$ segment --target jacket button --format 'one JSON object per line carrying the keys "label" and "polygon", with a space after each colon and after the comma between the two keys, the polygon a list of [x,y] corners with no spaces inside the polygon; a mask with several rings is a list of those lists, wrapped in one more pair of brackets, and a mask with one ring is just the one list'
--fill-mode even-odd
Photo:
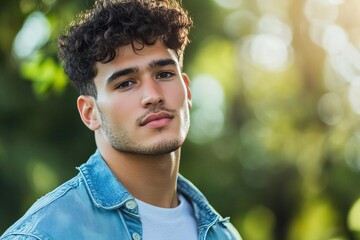
{"label": "jacket button", "polygon": [[130,200],[125,203],[127,204],[125,204],[128,209],[132,210],[136,208],[137,207],[137,203],[133,200]]}
{"label": "jacket button", "polygon": [[136,232],[135,231],[132,235],[132,239],[135,240],[140,240],[141,238],[141,236]]}

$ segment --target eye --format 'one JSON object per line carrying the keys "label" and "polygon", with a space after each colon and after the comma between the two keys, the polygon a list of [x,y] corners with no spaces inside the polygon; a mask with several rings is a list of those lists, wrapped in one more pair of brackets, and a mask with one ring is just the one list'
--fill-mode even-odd
{"label": "eye", "polygon": [[158,73],[156,77],[157,79],[166,78],[170,78],[175,75],[176,74],[174,74],[171,72],[162,72]]}
{"label": "eye", "polygon": [[135,84],[135,82],[130,80],[126,80],[128,81],[121,82],[120,84],[117,84],[115,88],[118,89],[125,89],[130,87]]}

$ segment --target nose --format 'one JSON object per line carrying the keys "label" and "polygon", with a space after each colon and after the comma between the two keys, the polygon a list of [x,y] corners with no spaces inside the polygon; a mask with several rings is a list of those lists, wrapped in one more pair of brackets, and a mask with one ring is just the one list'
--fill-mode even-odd
{"label": "nose", "polygon": [[150,79],[143,81],[143,92],[142,90],[143,95],[142,98],[141,103],[144,108],[147,108],[152,106],[156,106],[160,104],[163,104],[164,100],[164,99],[161,88],[157,82],[153,79]]}

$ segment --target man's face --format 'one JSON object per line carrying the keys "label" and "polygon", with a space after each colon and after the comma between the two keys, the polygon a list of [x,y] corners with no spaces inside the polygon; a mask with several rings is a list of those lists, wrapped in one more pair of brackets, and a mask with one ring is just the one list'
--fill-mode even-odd
{"label": "man's face", "polygon": [[97,89],[96,107],[98,111],[100,126],[98,130],[109,144],[116,150],[129,153],[156,155],[169,153],[176,150],[183,144],[189,129],[189,119],[190,97],[189,82],[186,75],[182,75],[176,55],[164,46],[160,40],[154,46],[146,46],[135,54],[131,45],[119,48],[117,57],[107,64],[97,63],[96,67],[98,71],[94,81]]}

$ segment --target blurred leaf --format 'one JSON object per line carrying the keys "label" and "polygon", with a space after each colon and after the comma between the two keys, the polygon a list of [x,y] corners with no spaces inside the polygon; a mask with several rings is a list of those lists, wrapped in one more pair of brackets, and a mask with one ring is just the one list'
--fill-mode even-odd
{"label": "blurred leaf", "polygon": [[353,205],[350,210],[348,217],[348,221],[349,229],[352,231],[356,232],[360,238],[360,199],[358,199]]}
{"label": "blurred leaf", "polygon": [[62,92],[67,84],[67,79],[62,67],[57,64],[55,60],[49,57],[43,57],[42,55],[38,55],[34,60],[30,61],[26,61],[21,64],[21,72],[24,77],[29,80],[33,83],[34,90],[37,95],[40,96],[46,95],[49,91],[54,91],[58,93]]}
{"label": "blurred leaf", "polygon": [[331,204],[325,199],[316,199],[309,202],[304,207],[299,214],[294,223],[291,230],[288,238],[289,240],[306,239],[331,239],[338,236],[336,231],[341,230],[336,226],[339,226],[339,221],[338,217],[337,212]]}
{"label": "blurred leaf", "polygon": [[263,206],[256,206],[249,211],[246,215],[243,221],[243,225],[241,229],[243,234],[243,239],[262,240],[271,240],[275,238],[272,237],[274,234],[274,228],[276,219],[272,211]]}

